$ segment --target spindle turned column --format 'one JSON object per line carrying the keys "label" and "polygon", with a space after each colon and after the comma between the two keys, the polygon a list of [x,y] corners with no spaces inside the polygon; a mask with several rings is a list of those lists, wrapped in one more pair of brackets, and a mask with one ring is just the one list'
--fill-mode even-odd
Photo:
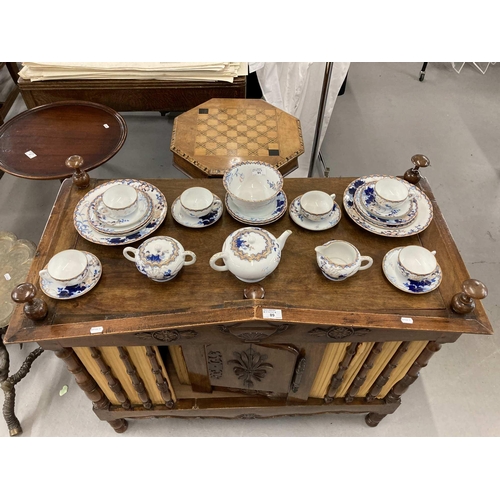
{"label": "spindle turned column", "polygon": [[[108,409],[111,403],[100,388],[95,380],[93,379],[72,349],[63,348],[63,349],[55,351],[56,356],[65,362],[68,370],[73,374],[78,385],[85,393],[88,398],[92,401],[96,409]],[[128,427],[127,421],[123,419],[109,420],[108,422],[117,433],[122,433],[126,431]]]}

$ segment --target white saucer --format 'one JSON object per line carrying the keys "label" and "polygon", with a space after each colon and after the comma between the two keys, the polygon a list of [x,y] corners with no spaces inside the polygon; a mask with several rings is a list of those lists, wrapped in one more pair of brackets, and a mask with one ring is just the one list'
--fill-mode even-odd
{"label": "white saucer", "polygon": [[365,184],[365,186],[360,194],[365,206],[370,213],[377,217],[384,219],[403,219],[406,217],[404,216],[411,217],[415,215],[417,208],[416,204],[413,198],[409,196],[402,204],[401,206],[396,208],[380,205],[375,198],[375,186],[376,182],[370,182]]}
{"label": "white saucer", "polygon": [[273,202],[271,203],[269,208],[263,213],[249,214],[243,213],[240,208],[235,205],[229,195],[226,193],[225,202],[228,213],[236,220],[245,224],[254,225],[265,225],[276,221],[283,216],[287,209],[287,198],[284,191],[280,191]]}
{"label": "white saucer", "polygon": [[[129,179],[112,180],[100,185],[89,192],[80,200],[75,209],[73,217],[74,226],[78,233],[84,238],[91,242],[107,246],[123,245],[133,243],[147,237],[161,225],[167,214],[167,205],[165,197],[161,191],[151,184],[144,181]],[[146,194],[150,197],[153,204],[153,210],[152,215],[148,222],[140,227],[129,232],[112,235],[104,234],[96,230],[90,223],[88,219],[88,209],[91,202],[108,188],[119,183],[124,183],[132,186]]]}
{"label": "white saucer", "polygon": [[419,281],[410,280],[402,275],[397,265],[397,262],[399,253],[403,247],[399,247],[389,251],[385,256],[383,260],[382,267],[384,273],[387,279],[397,288],[405,292],[412,294],[423,294],[428,293],[438,288],[442,279],[442,272],[439,264],[431,279]]}
{"label": "white saucer", "polygon": [[347,213],[354,222],[365,229],[373,233],[384,236],[393,237],[404,237],[420,233],[428,227],[432,220],[433,216],[433,209],[430,201],[426,194],[417,187],[409,183],[405,183],[409,186],[409,195],[414,197],[417,204],[417,215],[411,223],[404,227],[393,228],[381,227],[372,223],[360,214],[357,209],[354,200],[354,195],[359,187],[369,182],[376,181],[382,178],[391,176],[377,175],[369,175],[357,179],[348,185],[344,193],[343,198],[344,207]]}
{"label": "white saucer", "polygon": [[[222,215],[223,211],[223,207],[222,202],[219,207],[206,215],[198,218],[192,217],[184,211],[180,202],[180,196],[172,203],[171,209],[172,215],[175,221],[186,227],[193,228],[201,228],[209,226],[218,221]],[[220,198],[214,194],[214,199],[220,201]]]}
{"label": "white saucer", "polygon": [[303,216],[300,211],[300,203],[301,195],[293,200],[290,206],[289,213],[292,220],[298,225],[306,229],[314,231],[322,231],[333,227],[337,225],[341,218],[341,208],[335,201],[332,213],[328,218],[322,221],[312,221]]}
{"label": "white saucer", "polygon": [[390,219],[377,216],[371,211],[381,207],[375,202],[375,198],[373,192],[373,187],[362,185],[356,191],[354,197],[354,205],[360,214],[373,224],[383,228],[400,228],[408,226],[416,217],[417,213],[417,204],[414,199],[408,200],[411,208],[408,212],[408,214],[400,217]]}
{"label": "white saucer", "polygon": [[69,286],[65,286],[60,282],[50,279],[40,278],[40,289],[49,297],[60,300],[67,300],[80,297],[88,292],[97,285],[102,273],[102,267],[98,258],[90,252],[85,252],[88,262],[87,273],[84,280],[78,284]]}
{"label": "white saucer", "polygon": [[96,197],[89,205],[88,212],[89,223],[98,231],[105,234],[124,234],[139,228],[148,222],[152,215],[153,205],[151,198],[140,190],[138,193],[138,205],[136,210],[131,214],[120,219],[116,219],[110,216],[107,209],[102,200],[102,194]]}

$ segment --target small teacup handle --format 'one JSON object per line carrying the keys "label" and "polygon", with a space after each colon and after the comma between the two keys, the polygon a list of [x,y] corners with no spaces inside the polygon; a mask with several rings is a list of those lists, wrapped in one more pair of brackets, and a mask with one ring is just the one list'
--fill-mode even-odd
{"label": "small teacup handle", "polygon": [[45,269],[43,269],[39,271],[39,276],[42,278],[47,279],[51,279],[51,277],[47,270]]}
{"label": "small teacup handle", "polygon": [[367,256],[361,256],[360,259],[361,262],[365,261],[369,262],[367,264],[360,266],[359,270],[365,270],[371,267],[373,263],[373,259],[371,257]]}
{"label": "small teacup handle", "polygon": [[226,256],[225,252],[220,252],[213,255],[210,260],[209,263],[212,268],[217,271],[226,271],[228,270],[227,265],[220,266],[220,265],[215,264],[216,261]]}
{"label": "small teacup handle", "polygon": [[191,257],[191,260],[187,261],[185,259],[184,263],[184,266],[188,266],[194,264],[196,261],[196,256],[193,252],[189,251],[185,251],[184,253],[184,257],[189,256]]}
{"label": "small teacup handle", "polygon": [[336,195],[335,194],[331,194],[330,197],[331,197],[333,201],[335,201]]}
{"label": "small teacup handle", "polygon": [[[134,262],[136,261],[135,256],[136,258],[137,249],[132,247],[126,247],[123,251],[123,253],[124,257],[130,261]],[[129,254],[129,252],[133,254],[134,255],[133,259]]]}
{"label": "small teacup handle", "polygon": [[212,204],[212,209],[214,210],[218,210],[222,205],[222,201],[219,199],[215,199]]}

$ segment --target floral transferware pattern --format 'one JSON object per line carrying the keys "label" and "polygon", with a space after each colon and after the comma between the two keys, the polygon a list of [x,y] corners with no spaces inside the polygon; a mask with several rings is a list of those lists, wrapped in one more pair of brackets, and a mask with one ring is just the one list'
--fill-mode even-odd
{"label": "floral transferware pattern", "polygon": [[99,280],[102,274],[102,267],[98,258],[90,252],[83,252],[86,254],[88,265],[84,278],[81,282],[70,286],[65,286],[61,283],[49,278],[40,278],[40,288],[46,295],[52,298],[62,300],[66,300],[80,297],[95,287]]}
{"label": "floral transferware pattern", "polygon": [[382,267],[385,276],[395,287],[405,292],[413,294],[423,294],[428,293],[438,288],[442,280],[442,272],[440,266],[438,265],[434,273],[427,279],[420,281],[410,280],[403,275],[399,269],[397,262],[399,253],[403,247],[399,247],[389,251],[385,256],[383,260]]}
{"label": "floral transferware pattern", "polygon": [[369,175],[355,180],[349,184],[344,193],[343,197],[344,207],[347,213],[356,224],[371,232],[382,236],[395,237],[404,237],[420,233],[428,227],[432,220],[433,216],[433,210],[431,202],[425,193],[415,186],[411,186],[414,190],[414,198],[417,204],[417,216],[409,225],[402,228],[383,228],[375,225],[360,214],[356,208],[354,201],[354,197],[357,189],[368,182],[373,182],[385,177],[391,177],[380,175]]}
{"label": "floral transferware pattern", "polygon": [[284,191],[280,191],[274,200],[264,209],[252,214],[243,212],[240,208],[235,205],[229,195],[226,193],[225,202],[228,213],[236,220],[245,224],[254,225],[265,225],[276,221],[284,215],[287,209],[287,198]]}
{"label": "floral transferware pattern", "polygon": [[290,205],[289,214],[292,220],[298,225],[306,229],[314,231],[320,231],[332,228],[337,225],[341,218],[341,210],[338,204],[335,201],[333,207],[331,214],[327,219],[320,221],[312,221],[306,218],[300,211],[300,203],[301,196],[294,199]]}
{"label": "floral transferware pattern", "polygon": [[[210,226],[219,220],[223,213],[223,209],[222,202],[216,209],[201,217],[191,217],[183,210],[179,196],[172,204],[171,208],[172,216],[176,222],[186,227],[193,228],[201,228]],[[218,196],[214,194],[214,200],[221,200]]]}
{"label": "floral transferware pattern", "polygon": [[99,232],[111,235],[129,233],[137,229],[146,224],[152,216],[153,207],[153,203],[150,197],[146,194],[140,191],[138,195],[138,207],[133,213],[125,217],[118,219],[113,218],[108,214],[108,210],[102,201],[102,195],[97,196],[90,204],[88,210],[88,219],[91,225]]}
{"label": "floral transferware pattern", "polygon": [[408,214],[397,218],[390,219],[377,216],[370,212],[375,207],[381,208],[375,201],[375,195],[373,186],[370,185],[366,186],[362,186],[356,190],[354,197],[354,205],[360,214],[375,225],[389,229],[406,227],[413,222],[417,215],[418,211],[417,203],[412,197],[411,201],[412,207]]}
{"label": "floral transferware pattern", "polygon": [[255,227],[255,230],[241,229],[232,234],[230,250],[241,260],[245,260],[250,262],[257,261],[257,262],[268,257],[273,250],[278,251],[278,249],[275,245],[267,232]]}
{"label": "floral transferware pattern", "polygon": [[[76,206],[73,217],[74,225],[78,233],[85,239],[94,243],[109,246],[123,245],[132,243],[140,240],[148,236],[160,226],[164,220],[167,214],[167,204],[164,196],[159,189],[147,182],[133,179],[125,179],[121,180],[116,180],[105,183],[95,188],[85,195]],[[125,183],[130,185],[141,191],[149,196],[153,203],[153,211],[151,219],[143,226],[128,233],[117,235],[107,235],[95,230],[88,220],[88,210],[90,203],[107,189],[118,183]]]}

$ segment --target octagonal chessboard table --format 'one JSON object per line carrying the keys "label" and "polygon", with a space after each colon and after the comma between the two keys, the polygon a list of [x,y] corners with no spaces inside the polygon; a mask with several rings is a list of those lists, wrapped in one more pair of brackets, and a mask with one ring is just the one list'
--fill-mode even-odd
{"label": "octagonal chessboard table", "polygon": [[176,117],[174,123],[170,148],[173,153],[173,164],[191,178],[221,177],[234,163],[242,161],[263,161],[273,165],[284,175],[298,168],[298,157],[305,152],[299,119],[262,100],[256,99],[226,99],[214,98]]}

